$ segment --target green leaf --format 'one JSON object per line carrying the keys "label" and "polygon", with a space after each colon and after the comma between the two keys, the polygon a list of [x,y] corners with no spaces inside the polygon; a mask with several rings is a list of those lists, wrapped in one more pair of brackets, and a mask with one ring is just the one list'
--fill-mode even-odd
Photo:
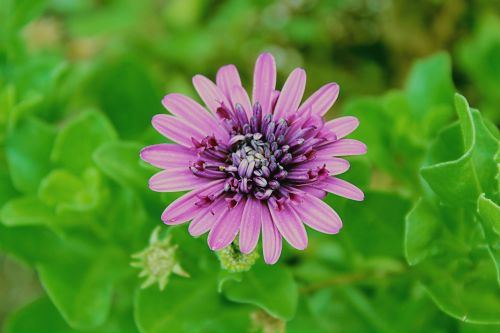
{"label": "green leaf", "polygon": [[2,25],[6,32],[11,32],[15,31],[19,29],[42,12],[46,5],[46,1],[41,0],[37,1],[23,0],[3,0],[0,12],[0,22],[2,22],[1,27]]}
{"label": "green leaf", "polygon": [[492,181],[496,176],[498,169],[497,165],[494,160],[494,156],[498,149],[499,142],[491,134],[485,126],[478,111],[469,109],[467,102],[464,97],[457,95],[455,99],[457,112],[458,112],[465,152],[461,157],[455,160],[442,162],[422,168],[421,173],[434,192],[438,195],[443,202],[453,205],[471,204],[475,205],[478,196],[483,192],[490,195],[495,189],[496,184]]}
{"label": "green leaf", "polygon": [[39,190],[39,198],[46,204],[55,207],[57,212],[74,211],[85,211],[97,208],[101,196],[100,189],[100,173],[95,169],[87,169],[82,177],[78,177],[65,170],[55,169],[42,181]]}
{"label": "green leaf", "polygon": [[[372,191],[365,192],[365,200],[361,203],[352,201],[348,201],[344,207],[338,212],[345,222],[341,232],[343,236],[347,238],[355,249],[360,253],[368,257],[382,256],[403,257],[403,250],[404,218],[406,213],[410,207],[410,203],[397,194]],[[332,209],[337,209],[333,205]]]}
{"label": "green leaf", "polygon": [[92,155],[95,150],[102,144],[116,139],[117,135],[112,125],[104,115],[94,110],[90,110],[80,114],[69,122],[59,133],[55,141],[51,157],[53,161],[68,169],[77,173],[83,172],[85,169],[93,164]]}
{"label": "green leaf", "polygon": [[58,333],[79,332],[68,326],[57,310],[47,297],[42,297],[23,307],[15,312],[7,318],[4,327],[4,333],[27,333],[31,332],[48,333]]}
{"label": "green leaf", "polygon": [[217,292],[217,280],[215,274],[204,274],[190,278],[172,277],[164,291],[160,291],[153,287],[137,291],[135,301],[135,319],[140,331],[149,333],[162,332],[184,332],[188,333],[205,332],[246,332],[249,328],[249,315],[247,307],[234,304],[227,304]]}
{"label": "green leaf", "polygon": [[487,198],[482,194],[478,200],[478,211],[484,230],[486,239],[488,243],[488,249],[492,259],[494,261],[497,272],[497,278],[500,285],[500,207],[491,200]]}
{"label": "green leaf", "polygon": [[406,259],[410,265],[416,265],[428,256],[433,254],[437,251],[435,241],[439,235],[441,222],[436,208],[431,204],[423,200],[419,200],[413,209],[408,214],[406,217],[406,222],[405,239],[404,239]]}
{"label": "green leaf", "polygon": [[121,185],[125,187],[131,186],[136,188],[147,189],[148,179],[151,175],[151,173],[140,160],[139,153],[142,148],[140,144],[129,142],[111,142],[101,145],[95,152],[93,158],[100,169],[109,177]]}
{"label": "green leaf", "polygon": [[54,217],[53,211],[36,197],[28,196],[14,199],[7,202],[1,210],[0,218],[2,223],[7,226],[39,225],[50,225],[50,224]]}
{"label": "green leaf", "polygon": [[128,259],[122,254],[112,248],[102,247],[92,247],[75,239],[67,241],[72,243],[65,246],[64,253],[57,254],[52,261],[40,263],[37,267],[42,285],[61,314],[71,327],[78,329],[90,329],[102,325],[108,318],[111,306],[113,286],[114,281],[128,269]]}
{"label": "green leaf", "polygon": [[6,155],[12,179],[14,185],[19,191],[27,193],[35,193],[41,180],[50,171],[50,164],[49,157],[55,137],[55,131],[52,127],[41,121],[31,117],[25,119],[19,123],[17,125],[8,136],[6,140]]}
{"label": "green leaf", "polygon": [[98,75],[93,82],[92,88],[95,92],[101,109],[106,113],[123,138],[129,139],[134,138],[143,133],[145,129],[149,127],[152,116],[163,111],[160,101],[162,97],[158,90],[158,85],[153,81],[144,65],[139,61],[133,58],[121,59],[104,64],[102,69],[98,71]]}
{"label": "green leaf", "polygon": [[285,320],[291,320],[294,316],[297,308],[298,298],[298,287],[292,275],[287,269],[277,266],[270,266],[260,263],[253,266],[251,270],[242,274],[241,282],[234,279],[227,279],[222,286],[223,293],[228,299],[236,302],[255,305],[260,307],[273,316]]}
{"label": "green leaf", "polygon": [[439,53],[430,57],[417,61],[412,68],[405,89],[411,110],[415,119],[421,120],[436,112],[437,108],[448,108],[450,114],[453,106],[454,85],[452,81],[451,70],[451,63],[449,55],[445,53]]}

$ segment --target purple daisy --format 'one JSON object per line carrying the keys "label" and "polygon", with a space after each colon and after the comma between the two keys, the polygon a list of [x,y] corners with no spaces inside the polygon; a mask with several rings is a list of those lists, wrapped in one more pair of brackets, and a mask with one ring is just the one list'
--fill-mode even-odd
{"label": "purple daisy", "polygon": [[190,221],[189,231],[192,236],[199,236],[209,231],[208,244],[212,250],[219,250],[231,244],[239,233],[239,245],[241,253],[250,253],[255,249],[261,232],[265,263],[274,264],[280,256],[283,238],[296,249],[302,250],[307,247],[308,240],[304,224],[323,233],[337,234],[343,225],[337,213],[322,200],[327,192],[354,200],[364,200],[363,192],[355,186],[336,177],[349,169],[349,162],[337,156],[365,154],[367,148],[361,141],[343,138],[356,129],[359,123],[357,119],[349,116],[327,121],[323,118],[337,98],[340,89],[336,83],[327,83],[300,105],[305,88],[306,76],[304,69],[297,68],[290,74],[281,91],[276,90],[276,65],[272,54],[264,53],[259,56],[255,65],[251,100],[243,87],[235,65],[227,65],[219,69],[215,83],[200,74],[193,77],[193,84],[208,110],[190,98],[180,94],[168,94],[163,100],[163,104],[173,115],[160,114],[153,117],[152,125],[160,133],[176,143],[148,146],[141,151],[141,159],[162,169],[150,179],[149,185],[152,190],[160,192],[191,191],[179,198],[166,208],[161,217],[166,224],[175,225]]}

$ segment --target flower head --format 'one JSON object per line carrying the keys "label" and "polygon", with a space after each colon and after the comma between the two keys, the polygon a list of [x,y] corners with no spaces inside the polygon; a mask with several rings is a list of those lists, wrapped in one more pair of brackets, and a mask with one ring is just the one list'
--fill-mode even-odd
{"label": "flower head", "polygon": [[238,233],[241,253],[250,253],[255,249],[261,233],[265,263],[275,263],[281,255],[282,238],[299,250],[306,249],[308,240],[304,224],[321,232],[337,234],[343,224],[336,212],[321,200],[329,192],[355,200],[363,200],[363,193],[355,186],[336,177],[349,168],[349,163],[338,156],[365,154],[366,146],[359,141],[343,138],[359,126],[356,117],[342,117],[326,122],[323,117],[336,100],[340,88],[334,83],[326,84],[300,105],[305,87],[306,75],[303,69],[297,68],[290,75],[281,90],[276,90],[276,64],[271,54],[263,53],[256,61],[251,100],[243,87],[237,69],[232,65],[226,65],[217,72],[216,83],[201,75],[194,76],[193,84],[208,110],[190,98],[179,94],[168,94],[163,100],[163,104],[173,115],[156,115],[151,123],[162,134],[177,143],[153,145],[142,150],[141,158],[153,165],[164,169],[150,179],[150,189],[162,192],[191,190],[166,208],[161,217],[166,224],[173,225],[190,221],[189,231],[194,237],[209,232],[208,243],[211,250],[220,250],[231,244]]}
{"label": "flower head", "polygon": [[146,288],[157,282],[158,282],[160,290],[163,290],[167,284],[169,278],[172,273],[185,277],[189,277],[188,273],[184,271],[178,262],[176,256],[177,245],[171,245],[171,235],[167,235],[164,239],[159,238],[160,227],[156,227],[153,231],[150,238],[149,246],[142,251],[131,256],[138,261],[131,262],[131,266],[142,269],[138,277],[146,277],[146,279],[141,286],[141,288]]}

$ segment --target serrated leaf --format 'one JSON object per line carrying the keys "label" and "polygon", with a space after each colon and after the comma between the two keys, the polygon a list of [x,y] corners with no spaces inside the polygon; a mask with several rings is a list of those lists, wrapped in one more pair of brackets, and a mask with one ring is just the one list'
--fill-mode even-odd
{"label": "serrated leaf", "polygon": [[273,316],[285,320],[291,320],[294,316],[297,308],[298,298],[298,287],[292,275],[287,269],[277,266],[270,266],[259,263],[252,267],[251,271],[243,272],[241,282],[234,279],[227,279],[221,287],[223,293],[228,299],[236,302],[255,305],[260,307]]}
{"label": "serrated leaf", "polygon": [[141,161],[139,157],[139,153],[142,148],[140,144],[131,142],[110,142],[102,145],[95,151],[93,158],[97,165],[103,172],[105,174],[119,184],[126,187],[131,186],[137,188],[146,189],[148,182],[148,178],[151,176],[152,172],[147,169]]}
{"label": "serrated leaf", "polygon": [[249,315],[248,308],[234,304],[227,304],[217,292],[217,280],[215,274],[206,274],[189,278],[172,277],[165,290],[161,292],[156,288],[149,288],[137,291],[135,301],[135,319],[140,331],[149,333],[164,332],[194,333],[199,332],[246,332],[249,328]]}
{"label": "serrated leaf", "polygon": [[55,137],[55,131],[52,127],[41,121],[31,117],[23,120],[11,131],[6,140],[6,155],[9,168],[14,186],[20,191],[26,193],[35,193],[41,180],[50,171],[50,162],[49,157]]}
{"label": "serrated leaf", "polygon": [[488,243],[488,249],[492,259],[494,261],[497,272],[497,278],[500,285],[500,207],[495,203],[491,199],[486,198],[483,193],[478,200],[478,211],[484,230],[486,239]]}
{"label": "serrated leaf", "polygon": [[476,204],[477,197],[483,192],[490,194],[495,190],[493,179],[497,173],[497,166],[494,160],[494,156],[498,149],[498,142],[485,127],[479,112],[475,110],[470,110],[467,102],[464,97],[457,95],[455,99],[465,151],[461,157],[455,160],[443,162],[422,168],[421,173],[424,178],[433,190],[440,198],[444,202],[451,205]]}
{"label": "serrated leaf", "polygon": [[90,110],[79,115],[73,119],[59,132],[55,142],[51,157],[53,161],[61,166],[77,173],[80,173],[93,164],[92,155],[95,150],[102,144],[116,139],[117,135],[112,125],[104,115],[94,110]]}

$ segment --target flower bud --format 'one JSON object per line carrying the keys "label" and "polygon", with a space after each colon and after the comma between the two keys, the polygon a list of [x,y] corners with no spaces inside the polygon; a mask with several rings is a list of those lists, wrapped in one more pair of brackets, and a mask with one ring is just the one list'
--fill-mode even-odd
{"label": "flower bud", "polygon": [[176,258],[176,251],[179,245],[171,245],[171,234],[162,239],[159,238],[160,227],[156,227],[153,231],[150,238],[149,245],[142,251],[132,255],[132,258],[136,259],[137,261],[131,263],[131,266],[142,269],[138,277],[146,277],[145,281],[142,283],[141,288],[146,288],[158,281],[160,291],[163,290],[167,284],[169,278],[172,273],[185,277],[189,277],[189,274],[183,270]]}

